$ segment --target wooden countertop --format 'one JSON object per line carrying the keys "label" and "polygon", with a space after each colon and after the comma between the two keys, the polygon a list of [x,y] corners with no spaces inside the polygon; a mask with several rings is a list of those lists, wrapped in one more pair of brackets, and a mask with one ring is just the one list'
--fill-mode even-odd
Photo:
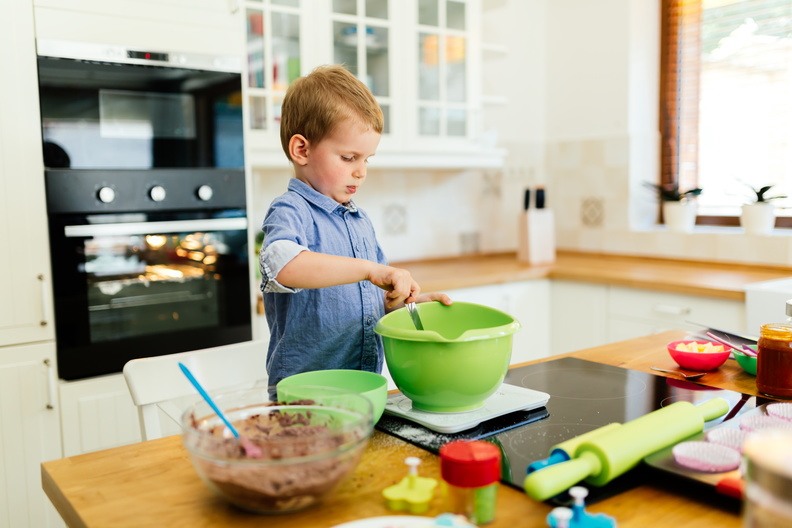
{"label": "wooden countertop", "polygon": [[544,278],[579,281],[705,296],[743,301],[745,297],[744,286],[749,283],[788,277],[792,277],[792,268],[755,266],[740,264],[705,262],[560,251],[554,264],[545,266],[531,266],[518,262],[515,253],[505,253],[416,261],[398,262],[393,265],[408,269],[420,284],[423,291],[443,291],[462,288]]}
{"label": "wooden countertop", "polygon": [[[329,526],[358,519],[394,514],[385,508],[380,490],[399,481],[405,474],[404,460],[408,455],[422,458],[421,475],[439,478],[439,457],[381,432],[375,431],[363,459],[352,476],[335,495],[319,506],[293,514],[263,517],[242,512],[230,506],[210,492],[194,471],[178,435],[48,462],[42,464],[42,486],[53,503],[70,527],[215,526],[290,528]],[[740,527],[739,503],[731,499],[700,493],[676,480],[671,484],[659,480],[627,491],[589,506],[591,512],[604,512],[616,518],[620,528],[658,527],[697,528],[701,526]],[[567,355],[661,375],[647,368],[653,365],[669,368],[675,366],[665,350],[666,342],[684,337],[684,332],[672,331],[585,350]],[[502,484],[499,490],[496,520],[488,528],[513,528],[517,526],[546,526],[545,518],[551,509],[551,505],[534,501],[517,489]],[[701,379],[704,384],[755,394],[754,378],[742,372],[732,360],[725,365]],[[438,493],[427,515],[433,516],[441,513]]]}

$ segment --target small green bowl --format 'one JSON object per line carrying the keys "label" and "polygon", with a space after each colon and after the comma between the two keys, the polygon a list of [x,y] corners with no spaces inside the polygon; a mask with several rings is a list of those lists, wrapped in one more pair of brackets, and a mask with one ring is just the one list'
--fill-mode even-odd
{"label": "small green bowl", "polygon": [[[328,370],[310,371],[290,376],[280,381],[277,385],[280,401],[282,389],[292,388],[291,397],[298,396],[305,399],[312,399],[311,393],[304,393],[312,387],[328,387],[360,393],[371,401],[373,409],[372,416],[374,425],[378,422],[384,411],[387,398],[387,379],[382,375],[371,372],[355,370],[334,369]],[[294,387],[298,387],[301,392],[297,394],[293,394]]]}
{"label": "small green bowl", "polygon": [[[751,375],[756,375],[757,367],[757,358],[745,354],[736,349],[733,349],[733,353],[734,357],[737,362],[743,369],[747,373]],[[755,351],[757,350],[757,345],[749,345],[750,348]]]}

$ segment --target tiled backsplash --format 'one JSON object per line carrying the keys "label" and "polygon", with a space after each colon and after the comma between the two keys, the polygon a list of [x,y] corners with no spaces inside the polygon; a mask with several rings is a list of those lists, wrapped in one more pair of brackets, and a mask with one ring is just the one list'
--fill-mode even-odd
{"label": "tiled backsplash", "polygon": [[[604,140],[567,141],[548,144],[544,155],[546,167],[532,166],[530,159],[541,160],[542,154],[526,157],[527,147],[509,146],[516,153],[502,170],[471,170],[467,171],[371,169],[356,201],[371,217],[386,255],[393,261],[464,255],[474,252],[492,253],[516,250],[518,221],[525,187],[545,184],[547,188],[547,206],[555,210],[557,244],[559,249],[647,256],[787,266],[792,264],[792,230],[778,230],[771,236],[747,236],[737,227],[697,227],[693,233],[673,233],[656,224],[658,204],[644,182],[653,180],[655,171],[644,157],[629,154],[647,150],[636,139],[612,138]],[[291,171],[258,170],[254,172],[251,221],[259,226],[271,200],[286,190]]]}
{"label": "tiled backsplash", "polygon": [[776,230],[771,236],[748,236],[739,227],[715,227],[697,226],[693,233],[673,233],[657,223],[658,203],[644,182],[655,180],[656,170],[649,164],[645,167],[638,166],[645,161],[634,153],[642,151],[641,145],[626,138],[602,140],[568,141],[548,144],[546,160],[550,191],[556,211],[557,245],[561,249],[660,257],[787,266],[792,264],[792,230]]}
{"label": "tiled backsplash", "polygon": [[[375,226],[379,240],[390,261],[400,261],[460,255],[479,252],[496,252],[513,251],[516,247],[517,219],[521,205],[524,183],[518,181],[520,174],[507,175],[504,171],[446,171],[438,170],[416,171],[370,169],[366,180],[355,200],[370,216]],[[254,171],[252,222],[259,226],[271,200],[286,190],[289,174],[270,170]]]}

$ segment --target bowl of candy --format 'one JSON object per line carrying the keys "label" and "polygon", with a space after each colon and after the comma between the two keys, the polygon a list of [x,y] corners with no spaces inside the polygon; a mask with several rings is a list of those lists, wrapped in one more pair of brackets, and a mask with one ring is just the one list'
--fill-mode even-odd
{"label": "bowl of candy", "polygon": [[667,345],[667,349],[673,360],[681,367],[689,370],[704,371],[715,370],[725,363],[732,351],[731,347],[708,341],[682,340],[672,342]]}

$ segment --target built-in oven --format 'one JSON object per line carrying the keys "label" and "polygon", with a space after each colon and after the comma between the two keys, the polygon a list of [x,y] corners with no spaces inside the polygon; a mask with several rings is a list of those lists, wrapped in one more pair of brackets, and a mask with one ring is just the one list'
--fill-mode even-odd
{"label": "built-in oven", "polygon": [[121,371],[127,360],[242,342],[252,339],[250,273],[241,98],[241,75],[231,59],[39,41],[39,82],[59,375],[68,381]]}

